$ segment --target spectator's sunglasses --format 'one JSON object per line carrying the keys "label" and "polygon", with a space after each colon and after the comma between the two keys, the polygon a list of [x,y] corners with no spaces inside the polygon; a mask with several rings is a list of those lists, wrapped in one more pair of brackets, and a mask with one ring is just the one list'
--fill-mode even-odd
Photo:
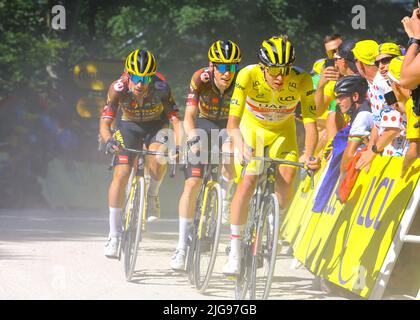
{"label": "spectator's sunglasses", "polygon": [[385,65],[389,64],[390,62],[394,57],[386,57],[379,60],[377,60],[376,59],[375,64],[378,68],[380,64],[381,63]]}
{"label": "spectator's sunglasses", "polygon": [[218,70],[219,72],[224,73],[228,71],[232,73],[233,73],[237,72],[239,68],[238,65],[239,64],[214,64],[214,65]]}
{"label": "spectator's sunglasses", "polygon": [[142,82],[143,84],[147,84],[151,82],[152,77],[150,76],[140,76],[132,74],[129,74],[131,81],[135,84],[139,84],[137,83]]}
{"label": "spectator's sunglasses", "polygon": [[289,74],[292,67],[290,66],[279,67],[273,66],[266,66],[265,68],[270,75],[273,76],[278,76],[280,75],[285,76]]}

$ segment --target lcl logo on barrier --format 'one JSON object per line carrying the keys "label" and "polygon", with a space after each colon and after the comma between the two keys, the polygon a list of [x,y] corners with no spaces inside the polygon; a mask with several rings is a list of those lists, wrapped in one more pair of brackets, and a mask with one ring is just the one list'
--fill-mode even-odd
{"label": "lcl logo on barrier", "polygon": [[[363,205],[361,209],[357,220],[357,224],[366,228],[370,228],[373,223],[373,229],[378,230],[380,226],[380,220],[381,214],[386,203],[395,181],[394,179],[390,180],[389,178],[384,178],[379,184],[374,193],[365,216],[363,216],[364,211],[371,194],[377,178],[376,175],[372,180],[369,190],[365,198]],[[376,216],[376,219],[371,217],[372,208],[374,204],[379,193],[384,187],[386,189],[386,193],[383,199],[379,210]]]}
{"label": "lcl logo on barrier", "polygon": [[[365,197],[363,205],[359,213],[357,220],[357,225],[363,226],[367,229],[373,225],[374,230],[378,230],[380,226],[381,222],[380,220],[383,209],[389,197],[391,191],[395,182],[395,179],[383,178],[374,191],[372,199],[370,201],[368,209],[365,217],[363,214],[367,205],[369,199],[374,189],[375,181],[376,183],[378,177],[374,176],[369,187],[369,190]],[[348,232],[345,241],[343,245],[344,250],[341,256],[339,264],[339,268],[338,279],[343,286],[353,278],[355,278],[355,284],[358,280],[362,282],[358,284],[358,289],[364,288],[363,287],[364,280],[359,277],[365,275],[365,272],[357,272],[357,276],[355,277],[354,267],[353,269],[353,273],[348,279],[344,279],[342,275],[343,259],[345,249],[347,246],[352,227]],[[376,217],[371,217],[372,208],[377,198],[380,191],[385,188],[386,192],[384,197],[383,197],[381,205]]]}

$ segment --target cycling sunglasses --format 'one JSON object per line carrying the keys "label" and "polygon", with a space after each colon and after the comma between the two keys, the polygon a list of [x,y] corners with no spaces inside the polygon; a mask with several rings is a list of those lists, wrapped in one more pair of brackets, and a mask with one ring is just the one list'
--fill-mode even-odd
{"label": "cycling sunglasses", "polygon": [[267,66],[269,67],[264,67],[271,76],[276,76],[280,75],[284,76],[289,74],[292,67],[291,66],[279,67],[271,66]]}
{"label": "cycling sunglasses", "polygon": [[390,63],[390,61],[395,57],[386,57],[384,58],[383,58],[379,60],[375,61],[375,64],[378,68],[380,64],[381,63],[385,65]]}
{"label": "cycling sunglasses", "polygon": [[226,73],[224,72],[228,71],[232,73],[237,72],[239,68],[238,65],[239,64],[214,64],[214,66],[222,73]]}
{"label": "cycling sunglasses", "polygon": [[141,76],[130,74],[130,77],[131,81],[135,84],[139,84],[137,83],[142,82],[143,84],[147,84],[151,82],[152,77],[150,76]]}

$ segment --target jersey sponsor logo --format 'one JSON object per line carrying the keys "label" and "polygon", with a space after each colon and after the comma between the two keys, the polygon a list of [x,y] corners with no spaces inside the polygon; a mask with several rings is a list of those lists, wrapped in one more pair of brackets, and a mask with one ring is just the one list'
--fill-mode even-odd
{"label": "jersey sponsor logo", "polygon": [[197,85],[192,81],[190,84],[190,90],[193,91],[197,89]]}
{"label": "jersey sponsor logo", "polygon": [[290,82],[288,86],[288,90],[293,92],[294,91],[298,90],[297,89],[297,83],[291,82]]}
{"label": "jersey sponsor logo", "polygon": [[307,91],[306,96],[308,96],[314,93],[316,91],[314,90],[309,90],[311,91]]}
{"label": "jersey sponsor logo", "polygon": [[235,87],[241,90],[245,90],[245,88],[239,84],[237,83],[235,83]]}
{"label": "jersey sponsor logo", "polygon": [[239,105],[239,103],[237,99],[231,99],[230,102],[230,104],[235,105]]}
{"label": "jersey sponsor logo", "polygon": [[124,89],[124,83],[120,80],[118,80],[114,85],[113,87],[115,91],[120,92]]}
{"label": "jersey sponsor logo", "polygon": [[316,114],[316,106],[309,106],[309,109],[312,114]]}
{"label": "jersey sponsor logo", "polygon": [[256,98],[265,98],[265,94],[261,93],[262,94],[258,93],[256,96]]}
{"label": "jersey sponsor logo", "polygon": [[119,155],[118,158],[119,164],[128,164],[128,155]]}
{"label": "jersey sponsor logo", "polygon": [[260,85],[260,83],[257,79],[256,81],[254,81],[252,85],[254,90],[257,90]]}
{"label": "jersey sponsor logo", "polygon": [[192,176],[195,177],[200,177],[201,175],[201,168],[192,168]]}
{"label": "jersey sponsor logo", "polygon": [[297,99],[293,96],[288,96],[286,97],[279,97],[278,100],[280,102],[291,102]]}
{"label": "jersey sponsor logo", "polygon": [[210,74],[207,72],[203,72],[200,76],[200,78],[202,82],[207,83],[210,79]]}

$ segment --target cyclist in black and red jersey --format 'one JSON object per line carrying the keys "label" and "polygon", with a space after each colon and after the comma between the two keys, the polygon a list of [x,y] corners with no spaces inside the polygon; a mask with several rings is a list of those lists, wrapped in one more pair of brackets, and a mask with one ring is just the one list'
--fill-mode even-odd
{"label": "cyclist in black and red jersey", "polygon": [[[230,100],[233,93],[234,85],[239,63],[241,59],[241,53],[239,47],[233,42],[229,40],[218,41],[213,43],[208,51],[209,63],[208,67],[200,69],[194,73],[191,80],[184,118],[184,128],[187,135],[187,144],[192,152],[212,150],[216,148],[219,152],[220,148],[219,140],[222,140],[222,150],[226,152],[232,152],[232,148],[225,128],[226,128],[229,111]],[[179,239],[177,247],[171,261],[171,268],[175,270],[183,270],[185,266],[185,259],[188,233],[193,220],[196,202],[202,179],[204,165],[198,161],[190,161],[185,168],[185,179],[184,190],[179,202]],[[222,171],[221,183],[223,202],[223,219],[225,223],[229,221],[229,203],[228,196],[234,180],[234,167],[225,162]],[[217,141],[213,141],[215,137]]]}
{"label": "cyclist in black and red jersey", "polygon": [[[181,140],[181,131],[179,111],[167,82],[161,75],[156,72],[157,67],[155,58],[152,53],[146,50],[135,50],[129,54],[126,60],[124,72],[120,78],[112,83],[109,88],[107,101],[100,120],[100,136],[106,144],[107,151],[112,153],[118,152],[114,164],[113,178],[109,188],[108,198],[109,202],[110,228],[109,239],[105,247],[105,255],[112,258],[117,255],[121,232],[122,208],[124,204],[125,188],[129,177],[134,156],[123,151],[120,147],[137,149],[142,141],[147,149],[153,151],[162,150],[162,145],[166,143],[169,137],[167,130],[170,121],[174,127],[177,150]],[[166,165],[159,162],[155,156],[146,156],[147,168],[150,178],[147,201],[148,212],[159,209],[158,194],[158,189],[166,171]],[[111,126],[114,121],[119,107],[122,111],[121,120],[113,136]]]}

